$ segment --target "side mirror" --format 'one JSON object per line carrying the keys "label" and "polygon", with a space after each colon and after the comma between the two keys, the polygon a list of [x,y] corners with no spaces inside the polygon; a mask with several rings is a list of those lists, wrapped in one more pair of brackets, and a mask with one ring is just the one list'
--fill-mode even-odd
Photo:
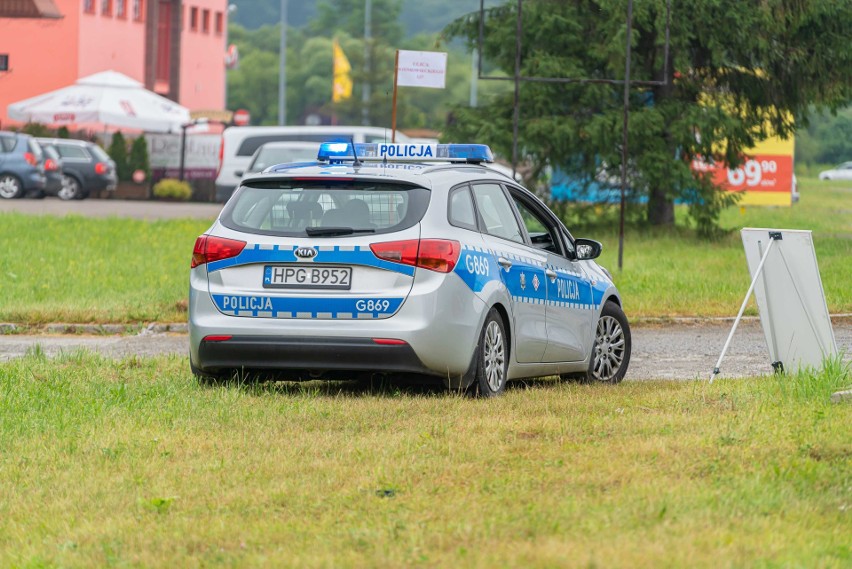
{"label": "side mirror", "polygon": [[244,171],[243,170],[236,170],[234,173],[236,177],[242,177],[244,173]]}
{"label": "side mirror", "polygon": [[577,260],[590,260],[598,258],[602,251],[602,245],[600,242],[589,239],[578,238],[574,242],[575,252]]}

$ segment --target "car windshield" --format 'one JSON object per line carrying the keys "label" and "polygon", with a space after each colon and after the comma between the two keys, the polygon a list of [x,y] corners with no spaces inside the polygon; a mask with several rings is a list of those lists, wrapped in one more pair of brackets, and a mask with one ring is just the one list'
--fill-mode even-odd
{"label": "car windshield", "polygon": [[324,237],[370,233],[386,233],[409,228],[421,220],[428,204],[430,193],[426,188],[398,183],[381,183],[345,180],[313,181],[286,180],[279,182],[256,182],[240,187],[224,208],[221,218],[222,225],[235,230],[268,235]]}
{"label": "car windshield", "polygon": [[261,171],[276,164],[309,161],[314,161],[317,156],[318,146],[314,147],[270,147],[264,146],[259,151],[250,165],[247,172],[252,173]]}

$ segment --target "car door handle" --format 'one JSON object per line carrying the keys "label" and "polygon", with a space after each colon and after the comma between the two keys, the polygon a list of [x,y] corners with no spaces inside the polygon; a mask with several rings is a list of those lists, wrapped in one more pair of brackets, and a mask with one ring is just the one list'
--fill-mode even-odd
{"label": "car door handle", "polygon": [[550,278],[551,281],[555,281],[557,277],[557,273],[554,271],[550,269],[546,269],[545,273],[548,278]]}
{"label": "car door handle", "polygon": [[499,257],[497,261],[504,269],[508,271],[511,267],[513,263],[509,260],[503,257]]}

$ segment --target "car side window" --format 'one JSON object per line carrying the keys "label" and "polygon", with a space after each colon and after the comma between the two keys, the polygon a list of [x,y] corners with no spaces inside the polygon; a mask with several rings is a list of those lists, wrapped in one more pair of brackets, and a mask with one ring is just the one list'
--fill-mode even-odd
{"label": "car side window", "polygon": [[472,186],[477,208],[484,224],[485,231],[491,235],[520,243],[525,243],[524,237],[504,190],[499,184],[489,183],[479,183]]}
{"label": "car side window", "polygon": [[16,147],[16,142],[15,138],[3,136],[4,137],[0,137],[0,152],[5,153],[13,152],[11,151]]}
{"label": "car side window", "polygon": [[71,145],[57,145],[57,149],[61,157],[65,158],[81,160],[87,160],[88,156],[85,151],[85,150],[79,147]]}
{"label": "car side window", "polygon": [[562,256],[564,256],[562,249],[559,229],[553,220],[544,215],[535,208],[528,205],[521,199],[514,195],[512,197],[524,223],[526,229],[529,235],[533,246],[539,249]]}
{"label": "car side window", "polygon": [[448,217],[450,224],[459,227],[474,230],[478,230],[476,222],[476,216],[472,198],[468,186],[462,186],[452,190],[450,194],[448,209]]}

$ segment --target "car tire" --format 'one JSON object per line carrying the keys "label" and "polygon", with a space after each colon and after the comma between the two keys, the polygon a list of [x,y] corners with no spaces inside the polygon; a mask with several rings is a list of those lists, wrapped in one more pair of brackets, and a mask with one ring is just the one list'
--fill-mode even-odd
{"label": "car tire", "polygon": [[20,180],[15,176],[11,174],[0,175],[0,198],[11,199],[21,198],[24,194],[23,186]]}
{"label": "car tire", "polygon": [[590,358],[589,367],[586,373],[582,375],[580,379],[589,383],[602,383],[617,384],[623,380],[628,369],[632,347],[632,339],[628,321],[620,305],[608,300],[604,305],[599,319],[595,328],[595,337]]}
{"label": "car tire", "polygon": [[496,309],[492,308],[489,312],[484,322],[476,352],[475,371],[474,378],[470,388],[472,394],[481,397],[492,397],[500,395],[504,392],[507,380],[509,349],[508,339],[502,317]]}
{"label": "car tire", "polygon": [[63,200],[81,199],[85,198],[85,193],[79,180],[73,176],[63,174],[62,187],[56,196]]}

